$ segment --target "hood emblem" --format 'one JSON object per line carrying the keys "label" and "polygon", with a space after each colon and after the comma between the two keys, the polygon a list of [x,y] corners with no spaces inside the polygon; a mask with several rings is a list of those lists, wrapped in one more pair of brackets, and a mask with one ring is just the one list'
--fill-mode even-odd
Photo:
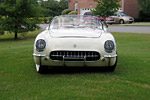
{"label": "hood emblem", "polygon": [[78,46],[75,44],[72,46],[75,48]]}

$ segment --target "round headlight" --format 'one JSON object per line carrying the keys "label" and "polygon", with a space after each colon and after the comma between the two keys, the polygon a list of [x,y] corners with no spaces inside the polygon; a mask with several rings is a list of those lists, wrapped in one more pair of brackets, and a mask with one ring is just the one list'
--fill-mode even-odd
{"label": "round headlight", "polygon": [[44,50],[46,46],[46,44],[45,40],[41,39],[40,39],[36,41],[36,50],[39,52],[45,51]]}
{"label": "round headlight", "polygon": [[115,48],[114,42],[111,40],[107,40],[104,45],[105,51],[108,53],[112,53],[112,52]]}

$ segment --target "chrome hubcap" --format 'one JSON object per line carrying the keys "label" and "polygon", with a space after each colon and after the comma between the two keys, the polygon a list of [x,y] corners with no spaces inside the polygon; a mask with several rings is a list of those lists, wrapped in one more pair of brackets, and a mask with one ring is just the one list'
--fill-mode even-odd
{"label": "chrome hubcap", "polygon": [[122,19],[120,22],[122,25],[124,23]]}

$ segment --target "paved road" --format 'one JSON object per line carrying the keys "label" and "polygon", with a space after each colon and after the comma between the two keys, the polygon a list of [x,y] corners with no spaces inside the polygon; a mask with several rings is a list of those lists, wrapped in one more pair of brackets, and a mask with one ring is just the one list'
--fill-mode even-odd
{"label": "paved road", "polygon": [[43,31],[44,30],[46,29],[46,28],[49,24],[39,24],[39,25]]}
{"label": "paved road", "polygon": [[[150,34],[150,26],[109,26],[108,29],[109,32],[124,32],[127,33],[125,32],[130,33],[145,33]],[[44,30],[45,30],[48,25],[49,24],[40,24],[39,26]]]}
{"label": "paved road", "polygon": [[121,32],[134,33],[146,33],[150,34],[150,26],[109,26],[108,29],[109,32]]}

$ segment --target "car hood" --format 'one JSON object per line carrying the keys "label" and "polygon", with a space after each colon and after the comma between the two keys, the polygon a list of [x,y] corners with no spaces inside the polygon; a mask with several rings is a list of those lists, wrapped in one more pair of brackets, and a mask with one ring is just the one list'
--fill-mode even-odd
{"label": "car hood", "polygon": [[58,38],[65,38],[69,37],[72,38],[70,37],[75,38],[73,37],[78,38],[96,38],[100,37],[103,31],[104,30],[94,29],[96,30],[92,29],[85,29],[87,30],[83,29],[66,29],[68,30],[62,29],[58,29],[60,30],[50,30],[50,33],[51,37]]}

